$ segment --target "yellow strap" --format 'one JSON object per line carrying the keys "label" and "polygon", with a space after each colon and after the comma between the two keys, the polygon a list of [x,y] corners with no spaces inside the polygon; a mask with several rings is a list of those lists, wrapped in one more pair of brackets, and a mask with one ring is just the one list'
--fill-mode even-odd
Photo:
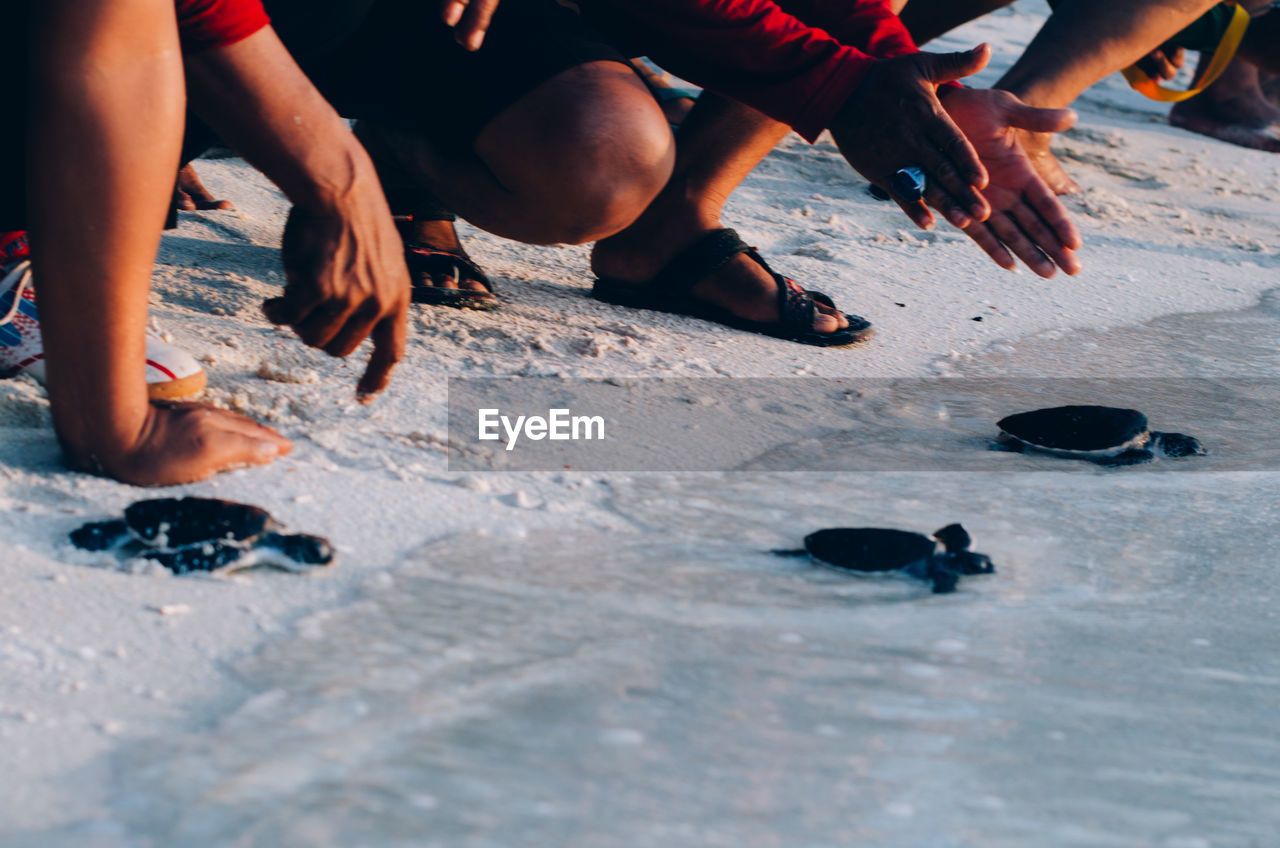
{"label": "yellow strap", "polygon": [[1230,22],[1210,61],[1209,65],[1199,83],[1191,89],[1183,91],[1162,87],[1135,65],[1125,68],[1122,72],[1132,88],[1153,100],[1164,102],[1177,102],[1191,98],[1213,83],[1231,62],[1242,40],[1251,19],[1250,13],[1243,5],[1237,4]]}

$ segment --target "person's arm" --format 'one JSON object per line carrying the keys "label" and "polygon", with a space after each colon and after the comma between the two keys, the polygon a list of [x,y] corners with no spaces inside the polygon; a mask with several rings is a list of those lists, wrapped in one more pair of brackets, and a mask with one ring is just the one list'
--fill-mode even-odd
{"label": "person's arm", "polygon": [[[1142,58],[1213,6],[1216,0],[1130,0],[1119,4],[1110,0],[1062,0],[1023,54],[993,87],[1011,92],[1026,104],[1048,108],[1068,107],[1087,87]],[[1038,172],[1058,195],[1079,191],[1079,186],[1066,174],[1049,151],[1049,134],[1022,132],[1018,138]]]}
{"label": "person's arm", "polygon": [[292,326],[305,343],[339,357],[349,355],[369,335],[375,348],[356,391],[363,399],[383,389],[404,349],[410,284],[401,244],[371,160],[351,131],[305,76],[269,27],[229,46],[201,51],[187,58],[188,87],[193,109],[228,143],[275,182],[294,204],[285,233],[283,255],[288,282],[284,295],[263,304],[269,320]]}
{"label": "person's arm", "polygon": [[[783,11],[775,0],[583,0],[583,13],[600,19],[604,30],[628,34],[628,42],[669,70],[705,88],[745,104],[789,126],[811,142],[829,127],[847,160],[867,178],[885,188],[896,170],[913,165],[924,169],[935,189],[935,203],[957,227],[985,218],[990,211],[978,191],[986,182],[986,173],[973,150],[937,100],[937,85],[982,68],[988,54],[981,50],[963,54],[915,54],[880,61]],[[930,226],[933,218],[922,201],[898,201],[919,226]]]}
{"label": "person's arm", "polygon": [[822,28],[840,43],[850,45],[875,58],[888,58],[920,52],[908,30],[887,0],[778,0],[779,6],[786,12],[814,26]]}
{"label": "person's arm", "polygon": [[[287,440],[241,416],[194,405],[151,405],[146,392],[144,338],[151,271],[178,165],[184,106],[182,65],[172,0],[48,0],[31,4],[32,107],[28,133],[28,193],[33,262],[54,425],[70,465],[137,484],[156,485],[191,481],[227,468],[267,462],[290,449]],[[66,198],[82,193],[111,200],[109,214],[96,204],[67,204]]]}

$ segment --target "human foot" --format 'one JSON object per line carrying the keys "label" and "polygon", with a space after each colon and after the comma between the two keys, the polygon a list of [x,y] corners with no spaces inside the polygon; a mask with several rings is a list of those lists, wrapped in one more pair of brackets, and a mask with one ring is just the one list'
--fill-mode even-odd
{"label": "human foot", "polygon": [[[646,212],[645,216],[630,228],[595,244],[591,256],[591,268],[597,277],[640,285],[653,281],[679,254],[721,228],[717,221],[682,218],[677,214],[658,216]],[[780,319],[779,284],[768,270],[745,254],[738,254],[691,287],[689,297],[725,309],[736,316],[749,321],[776,322]],[[849,327],[849,321],[838,308],[816,301],[812,330],[827,335]]]}
{"label": "human foot", "polygon": [[191,163],[180,168],[174,202],[175,208],[184,211],[207,210],[229,210],[234,208],[230,201],[216,199],[203,184]]}
{"label": "human foot", "polygon": [[1229,97],[1213,96],[1211,87],[1198,96],[1174,105],[1169,114],[1169,121],[1171,125],[1244,147],[1280,153],[1280,108],[1268,100],[1260,89]]}
{"label": "human foot", "polygon": [[[773,271],[757,252],[743,242],[732,229],[715,228],[698,236],[693,243],[679,250],[663,267],[642,283],[604,273],[604,263],[594,264],[598,275],[592,294],[596,299],[629,307],[653,309],[698,317],[744,330],[818,346],[844,345],[870,338],[873,333],[870,323],[858,316],[846,315],[836,310],[830,298],[819,292],[808,292],[793,281]],[[726,298],[726,282],[750,279],[729,269],[746,261],[769,278],[768,308],[761,308],[759,292],[763,289],[752,281],[748,299],[744,299],[744,286],[730,282]],[[713,297],[737,302],[736,308],[717,302]],[[823,333],[814,329],[820,324],[834,327]]]}
{"label": "human foot", "polygon": [[397,218],[397,226],[406,245],[406,257],[411,277],[414,302],[491,311],[499,306],[499,301],[487,276],[470,258],[459,240],[453,222],[449,220],[418,221],[410,217]]}
{"label": "human foot", "polygon": [[[26,373],[43,385],[46,381],[43,342],[41,336],[29,260],[23,259],[9,263],[0,272],[0,376],[9,377]],[[207,380],[205,371],[190,354],[164,340],[158,327],[153,323],[146,331],[146,377],[148,394],[151,399],[176,399],[192,397],[203,392]]]}

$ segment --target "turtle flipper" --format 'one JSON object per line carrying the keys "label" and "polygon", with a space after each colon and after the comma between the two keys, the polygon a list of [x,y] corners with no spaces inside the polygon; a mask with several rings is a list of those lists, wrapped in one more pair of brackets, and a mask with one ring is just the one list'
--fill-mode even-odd
{"label": "turtle flipper", "polygon": [[1198,456],[1206,455],[1207,451],[1197,439],[1187,434],[1175,433],[1151,432],[1151,445],[1160,448],[1166,456],[1173,457]]}
{"label": "turtle flipper", "polygon": [[1096,460],[1097,464],[1108,467],[1119,467],[1136,465],[1148,462],[1154,458],[1154,453],[1148,448],[1144,447],[1126,450],[1113,456],[1103,457]]}
{"label": "turtle flipper", "polygon": [[243,548],[228,541],[208,541],[182,547],[177,549],[152,549],[141,553],[142,557],[159,563],[176,574],[181,575],[198,571],[213,572],[234,570],[229,568],[247,554]]}
{"label": "turtle flipper", "polygon": [[962,573],[956,570],[956,557],[950,554],[940,554],[929,558],[927,577],[932,583],[932,591],[936,594],[953,593]]}
{"label": "turtle flipper", "polygon": [[69,535],[71,541],[76,547],[90,551],[104,551],[115,547],[119,545],[130,537],[127,523],[123,520],[116,520],[87,523],[73,531]]}
{"label": "turtle flipper", "polygon": [[270,564],[292,571],[305,571],[310,566],[326,566],[332,564],[335,558],[335,553],[331,544],[322,537],[304,534],[290,534],[268,533],[259,543],[258,547],[264,551],[269,550],[276,552],[283,556],[270,558]]}
{"label": "turtle flipper", "polygon": [[965,576],[995,573],[995,568],[989,556],[969,551],[963,551],[952,555],[953,561],[952,567],[960,574]]}
{"label": "turtle flipper", "polygon": [[1003,432],[989,442],[988,450],[1002,452],[1012,452],[1021,453],[1026,452],[1027,448],[1025,444],[1004,433]]}

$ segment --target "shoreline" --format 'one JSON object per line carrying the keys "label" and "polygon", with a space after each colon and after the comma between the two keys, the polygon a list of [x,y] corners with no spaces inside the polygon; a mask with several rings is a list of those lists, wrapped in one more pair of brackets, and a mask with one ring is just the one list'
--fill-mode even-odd
{"label": "shoreline", "polygon": [[[408,353],[385,396],[362,408],[352,394],[362,362],[332,360],[264,322],[257,305],[283,284],[276,249],[287,209],[279,193],[237,158],[196,163],[205,184],[240,211],[182,213],[180,229],[165,236],[154,280],[153,314],[210,372],[210,399],[277,425],[296,442],[294,453],[270,466],[166,491],[259,503],[293,530],[328,534],[340,549],[340,566],[322,579],[258,573],[225,580],[125,574],[89,566],[63,542],[67,531],[154,493],[62,470],[40,390],[26,380],[0,383],[0,495],[5,533],[0,545],[0,741],[7,753],[0,844],[107,818],[113,752],[206,727],[251,692],[234,671],[236,661],[297,634],[300,622],[351,602],[428,544],[470,532],[515,539],[537,531],[623,531],[635,528],[610,508],[603,474],[450,474],[445,465],[445,375],[939,377],[962,375],[977,362],[1055,345],[1069,368],[1074,329],[1094,335],[1195,315],[1249,311],[1276,285],[1280,157],[1224,145],[1156,122],[1159,111],[1110,78],[1080,101],[1080,124],[1055,147],[1086,192],[1067,203],[1086,237],[1081,276],[1048,280],[999,270],[961,234],[945,225],[930,234],[912,230],[897,208],[876,203],[825,140],[810,148],[791,135],[729,202],[725,218],[781,272],[832,295],[840,306],[873,320],[879,335],[868,345],[838,352],[784,343],[680,317],[615,308],[590,300],[585,248],[541,248],[510,243],[465,227],[460,230],[473,256],[496,278],[505,304],[494,314],[414,307]],[[962,34],[994,41],[998,57],[979,80],[995,76],[1038,16],[1017,11],[984,21]],[[167,615],[157,611],[176,604],[190,610]],[[953,36],[935,49],[964,43]]]}

